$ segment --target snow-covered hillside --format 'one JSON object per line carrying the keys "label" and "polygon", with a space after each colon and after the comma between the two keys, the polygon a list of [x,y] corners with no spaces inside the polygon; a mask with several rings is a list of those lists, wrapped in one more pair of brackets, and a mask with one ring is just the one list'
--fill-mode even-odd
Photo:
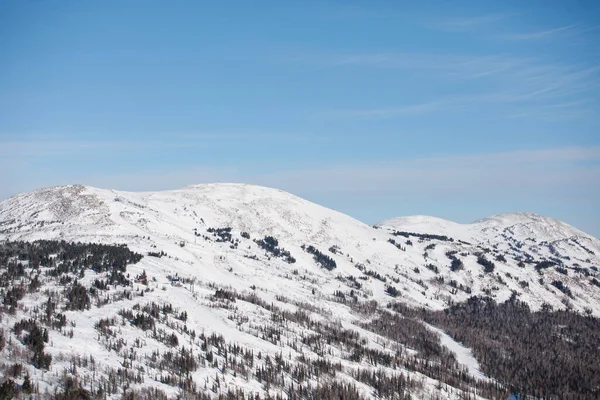
{"label": "snow-covered hillside", "polygon": [[[298,357],[318,359],[328,353],[328,359],[342,364],[337,371],[365,397],[374,396],[373,385],[352,375],[360,368],[380,370],[393,377],[397,367],[389,365],[375,367],[363,357],[347,355],[352,346],[331,344],[316,348],[305,341],[311,332],[323,335],[330,325],[359,334],[361,346],[397,356],[421,353],[408,342],[401,345],[382,332],[369,328],[371,320],[387,315],[383,309],[370,314],[362,310],[372,299],[382,306],[393,301],[437,311],[475,295],[487,295],[501,302],[515,295],[536,311],[544,305],[600,316],[600,284],[596,284],[600,262],[600,241],[564,223],[531,214],[505,214],[463,225],[430,217],[403,217],[369,226],[348,216],[276,189],[240,184],[194,185],[171,191],[134,193],[75,185],[48,188],[15,196],[0,203],[0,239],[14,241],[56,240],[124,245],[145,257],[127,268],[131,277],[146,274],[148,282],[131,282],[131,292],[140,296],[78,312],[65,311],[66,318],[76,327],[68,340],[63,333],[52,333],[48,351],[55,357],[55,374],[30,371],[46,389],[59,379],[59,366],[68,367],[72,356],[92,351],[107,369],[122,365],[124,353],[102,343],[95,326],[101,318],[137,304],[169,302],[175,310],[186,311],[185,332],[173,321],[164,324],[195,352],[194,339],[186,336],[188,331],[222,334],[225,342],[275,357],[278,353],[297,361]],[[198,370],[191,376],[197,385],[207,385],[213,396],[241,386],[248,393],[265,393],[264,382],[225,372],[217,366]],[[407,377],[421,383],[410,388],[414,398],[458,398],[468,390],[459,383],[441,388],[440,377],[414,366],[400,368]],[[442,341],[452,356],[482,387],[489,383],[468,349],[441,332]],[[29,295],[15,315],[7,315],[2,321],[7,330],[43,300],[41,296]],[[149,371],[135,387],[154,386],[173,396],[179,389],[152,379]],[[165,346],[147,335],[138,351],[144,354]],[[136,329],[125,325],[119,329],[130,347],[136,335]],[[79,281],[90,285],[103,274],[87,272]],[[264,333],[261,323],[276,331],[278,340]],[[422,336],[438,329],[423,325]],[[312,322],[294,316],[308,312]]]}
{"label": "snow-covered hillside", "polygon": [[[329,295],[341,287],[335,276],[362,273],[358,268],[377,273],[388,282],[370,277],[363,287],[364,294],[377,300],[387,300],[386,283],[401,287],[404,302],[441,309],[451,301],[461,301],[474,294],[491,293],[500,299],[508,298],[513,290],[519,291],[522,300],[538,309],[544,301],[561,308],[565,298],[548,283],[540,284],[535,262],[548,260],[564,266],[570,274],[553,273],[552,277],[566,281],[575,295],[568,303],[581,311],[588,307],[600,314],[600,292],[590,285],[585,275],[600,266],[600,241],[562,222],[528,213],[499,215],[465,225],[430,217],[404,217],[380,223],[377,230],[348,216],[279,190],[245,184],[208,184],[191,186],[172,191],[137,193],[106,190],[76,185],[50,188],[16,196],[0,203],[0,237],[15,240],[57,239],[108,243],[125,243],[133,250],[146,253],[157,249],[177,258],[177,265],[169,266],[174,271],[201,279],[242,289],[254,284],[270,285],[263,277],[276,271],[282,276],[299,269],[312,277],[314,284],[298,285],[294,282],[271,280],[273,295],[281,292],[302,299],[314,289]],[[288,264],[279,258],[266,256],[255,243],[238,236],[245,231],[255,240],[271,235],[298,260],[295,264]],[[209,228],[232,228],[232,234],[241,241],[238,247],[203,239]],[[337,268],[332,272],[316,266],[312,255],[302,250],[303,245],[311,245],[335,259]],[[434,281],[440,277],[452,277],[471,292],[459,291],[450,297],[452,289]],[[454,241],[394,236],[393,231],[411,232],[446,236]],[[484,274],[482,266],[476,263],[478,252],[486,253],[496,267],[493,274]],[[456,252],[464,265],[464,270],[451,272],[447,252]],[[427,269],[426,265],[438,267],[438,272]],[[526,262],[524,267],[518,266],[521,261]]]}

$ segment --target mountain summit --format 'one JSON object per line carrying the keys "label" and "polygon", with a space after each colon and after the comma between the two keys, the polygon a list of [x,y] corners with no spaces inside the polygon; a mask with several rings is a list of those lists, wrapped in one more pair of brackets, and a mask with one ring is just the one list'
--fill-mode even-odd
{"label": "mountain summit", "polygon": [[[583,315],[600,316],[600,240],[559,221],[529,213],[502,214],[464,225],[428,216],[399,217],[373,226],[277,189],[241,184],[205,184],[158,192],[127,192],[76,185],[52,187],[14,196],[0,203],[0,226],[3,310],[0,333],[0,359],[7,363],[20,362],[43,394],[74,386],[107,399],[129,391],[140,398],[287,398],[286,392],[301,398],[463,398],[470,396],[497,398],[522,377],[490,355],[510,349],[523,362],[535,356],[527,352],[542,342],[553,344],[562,359],[573,372],[596,365],[584,356],[578,357],[559,339],[594,341],[594,319],[585,320]],[[544,326],[526,334],[527,345],[516,348],[513,329],[494,337],[516,319],[525,327]],[[567,387],[572,377],[538,375],[542,386]],[[577,328],[577,336],[563,329],[566,317]],[[568,314],[550,314],[550,310],[570,310]],[[586,377],[596,377],[600,371],[590,370]],[[16,381],[24,386],[24,373]],[[593,379],[585,385],[598,387]]]}
{"label": "mountain summit", "polygon": [[[562,222],[530,213],[502,214],[479,220],[471,224],[460,224],[434,217],[420,216],[401,217],[382,222],[373,227],[341,213],[321,206],[280,190],[253,185],[224,183],[192,185],[176,190],[152,192],[127,192],[76,185],[52,187],[14,196],[0,203],[0,238],[14,240],[59,239],[70,241],[113,243],[126,243],[131,249],[144,253],[157,249],[164,250],[191,265],[197,262],[225,257],[238,266],[240,279],[233,278],[229,283],[235,286],[246,286],[256,262],[246,257],[256,255],[255,243],[235,249],[198,238],[206,235],[208,229],[230,229],[234,237],[245,231],[255,240],[271,236],[302,262],[292,266],[283,264],[276,258],[261,260],[260,269],[281,268],[292,270],[299,265],[312,265],[312,256],[301,248],[311,245],[335,259],[338,274],[356,273],[359,264],[383,276],[398,277],[406,287],[406,299],[416,304],[437,308],[446,306],[448,298],[444,295],[433,296],[427,292],[439,292],[437,285],[421,285],[417,282],[431,280],[439,274],[423,269],[423,265],[435,265],[442,275],[449,274],[450,259],[445,253],[456,252],[465,254],[462,259],[465,269],[454,273],[457,282],[471,289],[470,293],[457,293],[454,298],[465,299],[470,295],[486,292],[497,285],[496,296],[506,298],[515,290],[521,293],[521,298],[534,307],[539,307],[544,300],[561,307],[562,293],[540,288],[535,263],[547,261],[569,268],[591,268],[600,265],[600,240]],[[480,274],[477,253],[486,254],[488,258],[507,261],[496,261],[495,274]],[[385,282],[375,279],[366,283],[375,299],[385,299]],[[322,281],[322,288],[332,285],[332,272],[317,268],[309,272]],[[508,273],[515,278],[498,287],[495,277],[499,272],[503,276]],[[215,263],[208,262],[203,273],[221,270]],[[574,301],[582,310],[590,304],[575,297]],[[530,286],[523,292],[520,282],[527,282]],[[577,289],[577,279],[571,284]],[[585,283],[581,291],[587,292]]]}

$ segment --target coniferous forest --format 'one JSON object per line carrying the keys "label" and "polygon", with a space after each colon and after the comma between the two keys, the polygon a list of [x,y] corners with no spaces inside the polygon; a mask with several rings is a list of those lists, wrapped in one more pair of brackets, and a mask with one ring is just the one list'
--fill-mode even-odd
{"label": "coniferous forest", "polygon": [[[458,390],[463,398],[470,398],[475,394],[487,398],[502,398],[513,392],[536,398],[595,399],[600,395],[600,319],[570,311],[556,311],[547,305],[535,313],[514,294],[508,301],[499,303],[488,297],[473,297],[440,311],[412,308],[402,302],[402,291],[386,283],[389,304],[358,300],[357,292],[337,292],[332,299],[346,305],[364,330],[388,341],[383,348],[374,347],[364,335],[318,317],[324,312],[317,306],[277,296],[284,308],[262,299],[255,287],[243,292],[210,283],[204,287],[211,292],[205,298],[209,307],[224,310],[240,330],[277,346],[284,346],[302,355],[293,358],[281,352],[271,356],[227,340],[221,334],[196,331],[187,327],[189,310],[175,308],[167,301],[144,301],[144,293],[152,291],[146,271],[133,275],[128,270],[128,266],[138,263],[143,257],[123,246],[55,241],[5,242],[0,247],[0,289],[2,320],[11,320],[29,310],[27,318],[20,317],[0,331],[0,351],[23,349],[17,362],[0,365],[4,378],[0,388],[0,398],[37,394],[58,399],[107,398],[120,392],[124,398],[171,398],[159,388],[132,388],[150,378],[176,388],[186,397],[205,399],[288,398],[357,399],[369,398],[408,399],[424,388],[423,382],[414,378],[414,373],[441,382],[440,390]],[[129,305],[96,321],[97,340],[109,351],[126,360],[121,368],[106,368],[98,381],[73,371],[98,371],[97,359],[91,354],[81,354],[69,361],[70,367],[57,377],[59,384],[52,392],[40,390],[39,376],[29,371],[50,372],[66,359],[53,357],[48,348],[58,336],[73,339],[78,333],[69,313],[85,312],[121,302]],[[466,372],[454,355],[423,322],[442,329],[454,339],[472,350],[488,380],[478,380]],[[222,386],[226,375],[257,381],[266,392],[276,389],[273,397],[245,389]],[[260,248],[275,256],[290,256],[272,236],[257,242]],[[270,317],[265,321],[252,322],[237,310],[251,306]],[[309,245],[306,249],[321,266],[335,268],[332,259]],[[202,383],[192,379],[194,372],[211,370],[215,378]],[[136,340],[119,335],[125,326],[140,332]],[[144,353],[147,341],[160,344],[163,349]],[[356,289],[362,288],[355,277],[339,278]],[[372,391],[367,397],[357,384],[366,384]],[[172,283],[191,284],[189,280],[170,277]],[[41,299],[33,310],[27,305],[31,298]],[[134,289],[134,282],[146,289]],[[288,310],[289,305],[298,309],[294,312]],[[341,374],[351,379],[337,379]]]}

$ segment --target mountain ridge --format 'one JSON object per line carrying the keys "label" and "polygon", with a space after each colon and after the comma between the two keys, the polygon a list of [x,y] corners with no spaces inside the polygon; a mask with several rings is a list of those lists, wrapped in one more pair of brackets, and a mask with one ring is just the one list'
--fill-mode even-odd
{"label": "mountain ridge", "polygon": [[[77,185],[52,187],[18,195],[0,202],[0,251],[12,251],[0,273],[21,275],[3,279],[4,309],[0,334],[10,336],[10,352],[0,350],[0,362],[12,362],[10,354],[19,354],[29,374],[50,391],[66,383],[34,366],[27,345],[31,340],[17,328],[33,318],[48,329],[50,338],[45,348],[56,370],[70,371],[80,355],[91,351],[106,372],[102,378],[119,375],[115,368],[126,368],[130,377],[147,370],[131,387],[137,390],[158,388],[174,399],[182,387],[197,390],[202,381],[210,384],[215,398],[237,388],[276,397],[264,382],[263,369],[250,373],[235,369],[238,362],[270,368],[264,357],[232,362],[226,357],[238,347],[255,351],[299,368],[330,370],[327,383],[352,382],[353,399],[399,397],[378,395],[383,381],[389,386],[400,375],[407,379],[401,393],[426,399],[495,398],[507,388],[494,382],[499,379],[479,347],[471,348],[442,327],[444,311],[495,303],[542,313],[552,310],[570,310],[569,316],[600,316],[600,241],[558,221],[529,214],[490,217],[468,225],[422,216],[406,217],[371,226],[338,212],[277,189],[241,184],[205,184],[158,192],[128,192]],[[174,346],[187,355],[184,345],[200,357],[184,383],[173,368],[164,379],[153,352],[168,354]],[[70,254],[102,252],[96,259],[122,254],[125,250],[135,252],[119,270],[87,263],[86,258],[69,259]],[[55,301],[69,325],[54,326],[39,312]],[[299,384],[298,375],[279,371],[278,386],[282,393]],[[78,364],[81,375],[93,383],[97,372]],[[324,382],[314,374],[303,390],[313,390]],[[42,255],[28,260],[38,250]],[[443,373],[434,367],[441,362]],[[326,390],[343,390],[329,385]],[[201,331],[205,341],[197,341]],[[205,343],[212,336],[212,347]]]}
{"label": "mountain ridge", "polygon": [[[445,224],[457,227],[468,228],[466,227],[488,224],[495,224],[504,227],[520,223],[547,222],[554,224],[559,224],[576,233],[570,236],[581,236],[597,240],[598,238],[562,221],[531,212],[505,212],[481,218],[469,223],[459,223],[447,219],[426,215],[414,215],[393,217],[379,222],[373,226],[399,228],[402,223],[408,227],[429,223],[434,228],[439,228]],[[59,185],[42,188],[12,196],[0,202],[2,204],[23,196],[34,196],[39,193],[63,192],[99,191],[116,194],[129,194],[146,197],[169,193],[198,190],[202,191],[211,188],[230,188],[269,191],[273,193],[282,194],[314,204],[314,203],[280,189],[245,183],[218,183],[192,184],[176,189],[153,191],[127,191],[111,189],[104,189],[81,184]],[[339,212],[331,208],[321,206],[335,212]]]}
{"label": "mountain ridge", "polygon": [[[280,190],[255,185],[218,183],[186,186],[180,189],[154,192],[127,192],[80,185],[56,186],[14,196],[0,203],[0,238],[27,240],[51,238],[108,243],[125,242],[134,250],[146,253],[157,247],[181,252],[180,258],[194,264],[202,254],[234,256],[227,251],[203,247],[202,243],[196,243],[194,248],[177,249],[180,243],[199,242],[196,234],[210,228],[230,228],[237,232],[248,232],[254,237],[274,236],[296,254],[304,255],[302,246],[312,244],[324,250],[339,248],[339,272],[350,274],[355,271],[357,265],[371,265],[387,272],[403,265],[408,285],[414,286],[414,302],[440,308],[445,301],[425,301],[417,290],[423,277],[420,269],[429,262],[442,268],[449,258],[441,251],[419,251],[426,245],[400,245],[398,232],[433,234],[464,242],[455,242],[444,251],[461,251],[467,255],[485,250],[509,255],[505,272],[515,274],[515,265],[522,261],[549,260],[553,262],[593,266],[600,263],[600,241],[562,222],[530,214],[502,214],[478,220],[472,224],[460,224],[432,217],[401,217],[394,220],[406,222],[397,227],[377,224],[377,229],[342,213],[325,207]],[[473,262],[462,283],[472,287],[478,266]],[[405,251],[399,251],[390,245],[392,241]],[[534,275],[527,278],[532,284],[536,280]],[[384,285],[373,291],[381,294]],[[440,242],[439,249],[451,242]],[[511,291],[505,291],[502,297],[507,298]],[[490,277],[484,274],[482,278],[485,282]],[[328,277],[316,271],[324,280]],[[471,254],[466,260],[475,260]],[[537,300],[534,307],[542,306]]]}

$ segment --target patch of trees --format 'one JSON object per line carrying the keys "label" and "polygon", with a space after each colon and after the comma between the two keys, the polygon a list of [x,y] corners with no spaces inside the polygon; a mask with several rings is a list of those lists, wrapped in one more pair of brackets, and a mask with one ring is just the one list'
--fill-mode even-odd
{"label": "patch of trees", "polygon": [[[72,276],[84,276],[86,270],[90,269],[98,273],[107,273],[107,284],[129,286],[129,281],[124,275],[127,265],[141,261],[142,255],[133,252],[123,245],[105,245],[89,243],[70,243],[63,241],[49,241],[44,240],[32,242],[6,242],[0,243],[0,287],[6,287],[8,296],[3,299],[7,308],[15,308],[21,293],[21,287],[12,284],[18,278],[30,278],[27,287],[30,293],[40,289],[42,285],[39,269],[41,265],[46,268],[45,275],[52,278],[57,278],[62,286],[72,283]],[[35,275],[25,274],[24,263],[25,261],[30,271],[38,271]]]}
{"label": "patch of trees", "polygon": [[585,246],[578,241],[577,238],[573,238],[570,240],[572,240],[584,250],[589,254],[591,255],[595,255],[595,253],[590,249]]}
{"label": "patch of trees", "polygon": [[570,297],[573,297],[572,293],[569,287],[565,285],[562,281],[556,280],[552,281],[551,284],[559,290],[566,295]]}
{"label": "patch of trees", "polygon": [[14,286],[6,291],[3,301],[4,306],[9,308],[9,312],[14,315],[19,301],[22,300],[26,293],[25,287],[21,286]]}
{"label": "patch of trees", "polygon": [[555,268],[557,272],[564,275],[568,275],[568,271],[567,268],[559,266],[558,266]]}
{"label": "patch of trees", "polygon": [[273,256],[283,258],[285,262],[291,264],[296,262],[296,259],[292,256],[288,250],[279,247],[279,242],[275,237],[271,236],[266,236],[260,240],[256,239],[255,242],[256,244],[268,253],[272,254]]}
{"label": "patch of trees", "polygon": [[494,272],[495,268],[495,264],[491,261],[486,258],[483,254],[479,254],[477,257],[477,263],[483,266],[485,274]]}
{"label": "patch of trees", "polygon": [[535,270],[541,273],[542,270],[550,268],[558,264],[556,262],[550,261],[545,260],[538,263],[534,266]]}
{"label": "patch of trees", "polygon": [[214,299],[222,299],[234,302],[236,301],[237,294],[235,291],[224,289],[220,289],[220,288],[215,291],[214,296],[213,294]]}
{"label": "patch of trees", "polygon": [[431,271],[438,275],[439,271],[438,267],[433,264],[429,263],[425,265],[426,268]]}
{"label": "patch of trees", "polygon": [[358,269],[363,272],[364,275],[372,277],[385,283],[387,282],[387,279],[379,273],[373,270],[367,269],[363,264],[359,263],[358,263],[354,266]]}
{"label": "patch of trees", "polygon": [[458,258],[455,256],[451,256],[451,261],[450,270],[454,272],[464,269],[464,265],[462,261]]}
{"label": "patch of trees", "polygon": [[390,238],[388,240],[389,244],[390,243],[400,250],[402,251],[406,251],[406,248],[401,245],[401,244],[396,242],[394,239]]}
{"label": "patch of trees", "polygon": [[142,255],[131,251],[124,245],[107,245],[92,243],[72,243],[64,241],[57,241],[41,240],[33,242],[5,242],[0,245],[0,265],[8,267],[10,258],[15,257],[19,260],[27,260],[31,268],[37,268],[41,266],[56,268],[56,276],[65,273],[77,273],[81,269],[91,269],[97,272],[105,272],[116,268],[121,271],[125,271],[126,265],[141,261]]}
{"label": "patch of trees", "polygon": [[93,398],[90,392],[82,387],[76,377],[68,376],[64,376],[62,384],[62,390],[56,392],[53,398],[56,400],[87,400]]}
{"label": "patch of trees", "polygon": [[455,280],[449,280],[448,285],[454,289],[450,291],[452,294],[456,294],[458,289],[468,294],[470,294],[472,291],[471,287],[467,286],[465,286],[461,283],[459,283]]}
{"label": "patch of trees", "polygon": [[311,245],[307,246],[302,244],[302,249],[308,253],[313,255],[313,259],[322,267],[330,271],[336,268],[337,266],[336,262],[332,258],[325,254],[320,251]]}
{"label": "patch of trees", "polygon": [[[490,382],[478,381],[465,372],[458,364],[454,353],[441,344],[439,336],[424,325],[421,320],[413,317],[418,313],[404,304],[392,301],[388,306],[389,310],[371,310],[368,303],[358,304],[355,308],[367,308],[362,311],[367,315],[376,314],[374,318],[361,324],[362,327],[416,351],[417,355],[404,353],[406,350],[399,351],[400,360],[396,359],[389,365],[394,366],[394,362],[399,362],[408,370],[421,373],[427,376],[468,392],[476,388],[478,395],[487,398],[505,398],[505,390],[498,385]],[[409,387],[416,387],[413,382]]]}
{"label": "patch of trees", "polygon": [[591,276],[590,270],[588,268],[582,267],[579,264],[575,263],[572,265],[572,269],[576,272],[581,274],[587,277]]}
{"label": "patch of trees", "polygon": [[362,287],[362,284],[359,282],[358,281],[356,277],[352,275],[348,275],[345,281],[348,286],[354,289],[358,289],[359,291]]}
{"label": "patch of trees", "polygon": [[391,285],[388,285],[385,290],[386,293],[392,297],[396,298],[395,297],[399,296],[400,293],[398,289]]}
{"label": "patch of trees", "polygon": [[39,369],[49,369],[52,359],[51,355],[44,353],[44,346],[49,340],[49,335],[47,330],[40,327],[35,320],[30,319],[28,320],[22,320],[16,323],[13,329],[14,333],[19,337],[24,330],[28,332],[22,340],[23,344],[33,353],[31,361],[34,366]]}
{"label": "patch of trees", "polygon": [[538,312],[533,312],[514,295],[506,302],[499,304],[489,297],[470,297],[467,302],[452,306],[442,311],[415,310],[403,305],[397,307],[403,314],[425,319],[429,323],[442,328],[454,338],[472,349],[484,372],[521,397],[596,399],[600,394],[600,346],[600,319],[568,311],[552,311],[551,307],[545,306]]}
{"label": "patch of trees", "polygon": [[219,228],[215,228],[209,227],[207,230],[208,233],[212,233],[214,237],[217,237],[216,241],[219,242],[230,242],[232,241],[232,237],[231,233],[232,229],[231,227]]}
{"label": "patch of trees", "polygon": [[411,232],[398,231],[394,231],[393,230],[392,235],[397,236],[402,236],[408,238],[412,236],[412,237],[416,237],[422,240],[432,240],[447,241],[452,242],[455,240],[452,238],[448,237],[444,235],[426,234],[417,233]]}
{"label": "patch of trees", "polygon": [[75,281],[71,287],[66,291],[67,305],[67,310],[77,310],[82,311],[90,308],[91,301],[86,288],[82,285]]}

